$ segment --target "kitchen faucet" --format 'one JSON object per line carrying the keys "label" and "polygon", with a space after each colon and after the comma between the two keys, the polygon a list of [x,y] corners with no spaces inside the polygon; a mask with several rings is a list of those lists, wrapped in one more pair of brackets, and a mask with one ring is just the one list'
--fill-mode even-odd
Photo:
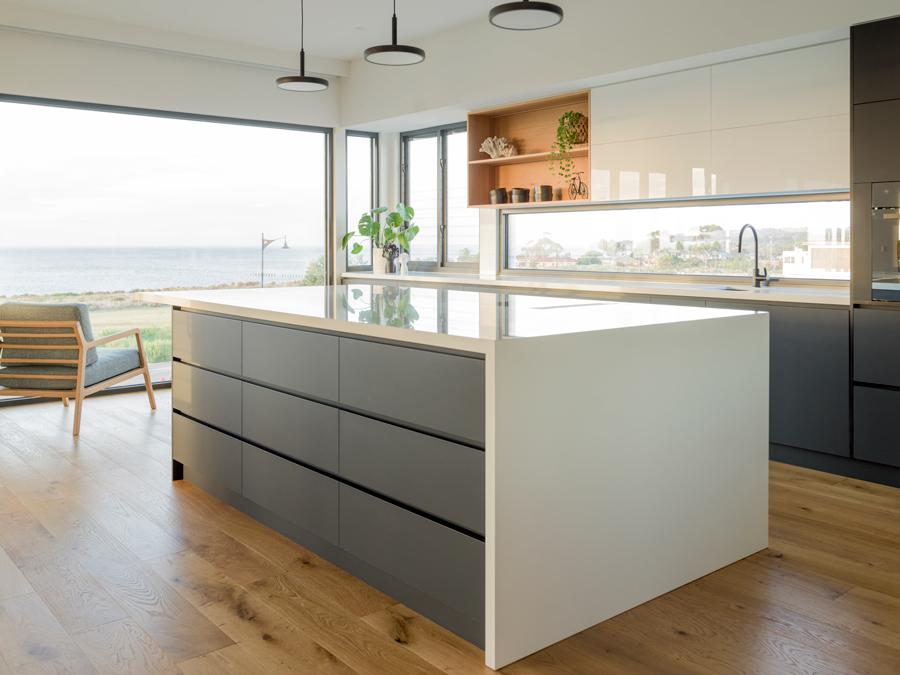
{"label": "kitchen faucet", "polygon": [[764,281],[767,286],[768,284],[767,270],[765,267],[761,275],[758,268],[759,260],[759,245],[757,232],[754,226],[750,224],[745,224],[740,231],[738,245],[738,252],[741,253],[742,238],[745,230],[748,228],[752,231],[755,244],[754,259],[754,270],[753,279],[755,288],[759,288]]}

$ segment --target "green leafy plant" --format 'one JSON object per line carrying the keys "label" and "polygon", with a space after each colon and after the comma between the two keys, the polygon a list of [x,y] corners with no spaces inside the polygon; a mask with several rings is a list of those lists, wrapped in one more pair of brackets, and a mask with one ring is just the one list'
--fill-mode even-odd
{"label": "green leafy plant", "polygon": [[[401,248],[408,250],[412,241],[419,232],[419,227],[412,223],[415,213],[413,208],[400,203],[395,210],[386,214],[383,226],[377,217],[388,211],[388,207],[379,207],[367,212],[363,213],[357,225],[357,231],[349,231],[342,240],[342,249],[346,249],[353,238],[358,237],[371,240],[374,246],[383,250],[382,256],[389,258],[399,253]],[[358,241],[353,243],[351,253],[356,256],[363,251],[363,247]]]}
{"label": "green leafy plant", "polygon": [[586,117],[582,113],[574,111],[568,111],[560,118],[555,142],[548,157],[551,173],[562,178],[567,182],[571,179],[575,165],[570,153],[571,149],[575,146],[585,142],[578,129],[578,123]]}

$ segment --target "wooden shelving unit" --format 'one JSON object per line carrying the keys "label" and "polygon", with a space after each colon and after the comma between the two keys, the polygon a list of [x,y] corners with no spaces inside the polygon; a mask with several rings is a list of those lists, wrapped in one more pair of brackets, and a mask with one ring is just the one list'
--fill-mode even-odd
{"label": "wooden shelving unit", "polygon": [[[590,117],[590,90],[568,94],[473,112],[468,115],[468,192],[470,208],[481,208],[545,206],[551,202],[495,205],[490,203],[490,190],[500,187],[510,188],[519,187],[529,189],[533,199],[533,187],[540,185],[551,185],[554,189],[554,202],[568,201],[568,184],[550,172],[550,164],[547,157],[555,140],[559,117],[567,111],[576,111]],[[480,150],[483,140],[493,136],[504,137],[515,144],[520,154],[514,157],[492,159]],[[588,198],[578,202],[590,201],[590,144],[584,147],[573,149],[571,155],[575,163],[575,171],[582,171],[581,179],[588,185]]]}

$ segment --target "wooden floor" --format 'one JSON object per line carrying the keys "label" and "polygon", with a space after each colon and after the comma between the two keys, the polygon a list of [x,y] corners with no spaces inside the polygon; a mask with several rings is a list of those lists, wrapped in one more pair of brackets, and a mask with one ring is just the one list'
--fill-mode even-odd
{"label": "wooden floor", "polygon": [[[70,410],[54,404],[0,409],[0,675],[32,673],[165,673],[244,675],[260,673],[459,675],[487,672],[482,652],[300,547],[186,483],[169,481],[170,394],[160,391],[155,414],[140,394],[88,399],[80,439],[70,436]],[[771,468],[771,548],[586,631],[502,670],[510,675],[565,674],[890,674],[900,673],[900,490],[772,463]]]}

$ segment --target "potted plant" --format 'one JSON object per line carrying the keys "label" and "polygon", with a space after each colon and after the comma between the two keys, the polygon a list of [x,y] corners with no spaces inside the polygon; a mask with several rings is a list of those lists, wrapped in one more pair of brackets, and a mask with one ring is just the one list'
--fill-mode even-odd
{"label": "potted plant", "polygon": [[580,112],[568,111],[559,120],[556,139],[548,156],[551,173],[558,176],[568,182],[571,178],[574,167],[574,163],[569,152],[574,148],[584,144],[587,140],[587,117]]}
{"label": "potted plant", "polygon": [[[362,214],[357,225],[357,231],[349,231],[342,240],[342,249],[346,249],[351,240],[356,236],[371,240],[373,247],[372,260],[374,273],[385,273],[387,261],[397,256],[401,249],[409,250],[410,243],[419,232],[419,227],[413,224],[414,209],[399,203],[395,210],[388,213],[383,226],[376,217],[388,211],[388,207],[379,207]],[[351,253],[356,256],[364,250],[360,242],[354,242]]]}

